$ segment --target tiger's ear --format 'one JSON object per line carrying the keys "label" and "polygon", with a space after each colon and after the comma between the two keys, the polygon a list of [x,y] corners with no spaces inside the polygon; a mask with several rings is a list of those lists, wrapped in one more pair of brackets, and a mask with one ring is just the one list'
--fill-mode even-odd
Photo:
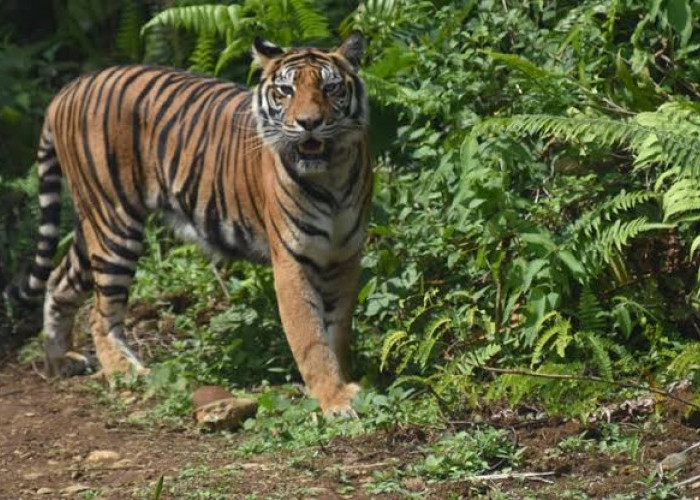
{"label": "tiger's ear", "polygon": [[256,37],[253,42],[252,53],[255,60],[264,71],[269,64],[269,63],[284,53],[283,49],[276,45],[260,37]]}
{"label": "tiger's ear", "polygon": [[362,34],[358,31],[353,31],[340,47],[337,48],[335,52],[345,58],[356,69],[358,68],[366,47],[366,42]]}

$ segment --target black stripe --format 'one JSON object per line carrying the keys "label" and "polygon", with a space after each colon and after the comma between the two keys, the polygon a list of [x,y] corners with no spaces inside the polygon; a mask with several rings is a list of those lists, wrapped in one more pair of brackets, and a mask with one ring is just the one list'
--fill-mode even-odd
{"label": "black stripe", "polygon": [[[124,97],[127,91],[133,82],[140,76],[150,71],[154,71],[154,69],[146,66],[147,67],[133,67],[135,70],[135,72],[131,74],[121,86],[121,87],[117,101],[117,117],[120,121],[123,107],[123,103]],[[125,73],[128,72],[129,67],[128,69],[125,69]],[[110,99],[111,101],[111,94]]]}
{"label": "black stripe", "polygon": [[59,164],[57,160],[56,163],[52,165],[44,172],[43,177],[54,176],[58,176],[62,175],[62,172]]}
{"label": "black stripe", "polygon": [[92,270],[102,274],[106,274],[124,276],[133,276],[134,270],[124,265],[109,261],[98,255],[94,255],[92,261]]}
{"label": "black stripe", "polygon": [[[289,163],[287,158],[282,157],[281,162],[290,178],[301,188],[305,195],[315,200],[325,204],[332,208],[336,208],[336,203],[331,193],[325,189],[312,183],[301,177]],[[326,215],[330,215],[330,212],[322,212]]]}
{"label": "black stripe", "polygon": [[[124,286],[120,285],[96,285],[95,289],[96,288],[99,293],[105,297],[114,297],[121,296],[126,297],[128,294],[128,288]],[[108,315],[102,314],[104,316]]]}
{"label": "black stripe", "polygon": [[319,273],[321,272],[321,266],[314,261],[310,258],[293,250],[286,242],[282,236],[277,225],[273,219],[272,221],[272,225],[275,232],[277,236],[287,252],[299,263],[307,266],[311,268],[314,272]]}
{"label": "black stripe", "polygon": [[40,226],[50,224],[57,227],[60,223],[60,210],[61,206],[59,202],[56,202],[42,208],[41,211],[40,222]]}
{"label": "black stripe", "polygon": [[330,242],[330,236],[327,231],[321,229],[300,219],[292,214],[278,198],[277,200],[278,204],[282,209],[286,217],[301,231],[306,234],[310,236],[319,236],[323,237]]}
{"label": "black stripe", "polygon": [[366,204],[371,196],[373,190],[368,189],[360,205],[360,209],[358,212],[356,220],[352,228],[348,234],[341,240],[341,244],[344,245],[348,243],[349,241],[361,227],[363,222],[365,219],[365,208]]}
{"label": "black stripe", "polygon": [[41,194],[60,193],[62,188],[62,184],[61,180],[50,180],[42,177],[40,181],[39,192]]}

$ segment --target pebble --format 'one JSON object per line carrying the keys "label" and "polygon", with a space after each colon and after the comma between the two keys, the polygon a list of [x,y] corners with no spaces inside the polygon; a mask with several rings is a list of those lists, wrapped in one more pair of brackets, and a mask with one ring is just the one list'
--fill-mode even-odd
{"label": "pebble", "polygon": [[46,495],[54,493],[54,489],[46,487],[41,487],[43,488],[40,488],[36,491],[37,495]]}
{"label": "pebble", "polygon": [[131,460],[127,459],[120,459],[114,463],[109,467],[112,469],[124,469],[132,467],[134,464]]}
{"label": "pebble", "polygon": [[111,461],[116,461],[120,459],[120,455],[116,451],[108,450],[94,450],[86,457],[85,461],[91,463],[95,463]]}
{"label": "pebble", "polygon": [[74,494],[91,489],[91,487],[87,485],[83,484],[76,484],[63,488],[60,493],[67,494]]}

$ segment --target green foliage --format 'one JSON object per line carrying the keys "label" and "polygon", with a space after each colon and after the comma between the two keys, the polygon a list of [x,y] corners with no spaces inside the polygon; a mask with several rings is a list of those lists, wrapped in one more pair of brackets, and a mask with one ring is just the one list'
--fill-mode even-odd
{"label": "green foliage", "polygon": [[[326,19],[312,0],[290,0],[282,2],[263,2],[256,0],[246,0],[240,4],[226,5],[209,4],[172,7],[164,10],[153,17],[143,28],[144,33],[153,35],[152,29],[160,27],[179,28],[196,35],[196,44],[190,56],[191,65],[190,69],[204,73],[220,73],[226,66],[248,54],[254,37],[264,35],[281,45],[322,40],[328,38],[330,34]],[[149,38],[149,43],[155,44],[162,43],[162,38],[157,34]]]}
{"label": "green foliage", "polygon": [[453,435],[448,435],[429,447],[428,453],[422,461],[409,468],[410,473],[419,474],[431,479],[456,480],[463,479],[471,475],[492,469],[494,465],[503,468],[517,466],[523,450],[518,448],[517,443],[513,441],[510,433],[504,430],[489,429],[485,430],[478,429],[470,432],[459,432]]}

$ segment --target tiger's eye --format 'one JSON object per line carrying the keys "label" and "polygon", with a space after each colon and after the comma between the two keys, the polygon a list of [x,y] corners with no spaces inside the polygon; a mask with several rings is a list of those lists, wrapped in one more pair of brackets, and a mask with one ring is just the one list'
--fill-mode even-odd
{"label": "tiger's eye", "polygon": [[324,85],[323,90],[326,95],[340,95],[344,92],[345,88],[342,82],[332,82]]}
{"label": "tiger's eye", "polygon": [[277,85],[276,89],[278,93],[285,97],[290,97],[294,94],[294,90],[292,86],[288,85]]}

